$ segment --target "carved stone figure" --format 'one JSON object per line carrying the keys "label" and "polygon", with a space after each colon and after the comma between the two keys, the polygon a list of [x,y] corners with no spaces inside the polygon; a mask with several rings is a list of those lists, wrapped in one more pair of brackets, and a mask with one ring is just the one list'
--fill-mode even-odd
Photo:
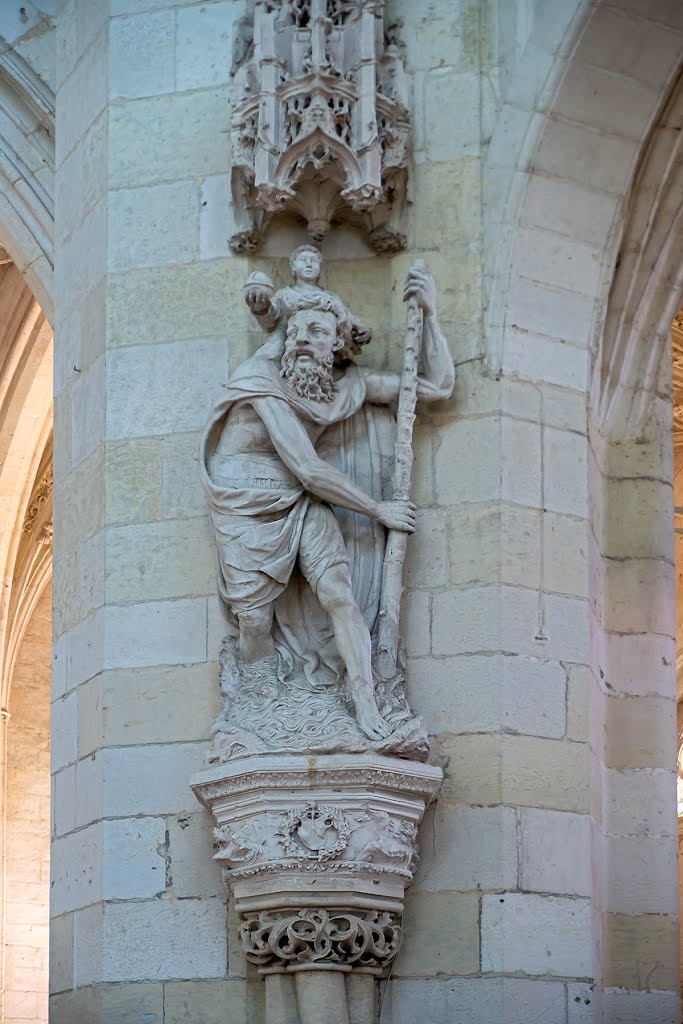
{"label": "carved stone figure", "polygon": [[251,274],[245,286],[245,299],[251,311],[264,331],[279,345],[284,343],[288,318],[297,303],[304,299],[331,300],[336,309],[344,309],[350,325],[349,357],[358,354],[361,346],[371,341],[372,330],[348,310],[337,295],[320,287],[318,283],[322,266],[322,256],[319,249],[313,244],[304,244],[296,248],[289,257],[294,280],[291,285],[274,291],[273,285],[267,275],[258,271]]}
{"label": "carved stone figure", "polygon": [[235,96],[231,119],[232,189],[237,228],[229,243],[236,252],[252,251],[259,246],[268,222],[276,213],[287,212],[303,218],[314,241],[325,237],[333,221],[346,219],[364,226],[376,251],[397,251],[406,245],[399,225],[406,192],[406,146],[410,125],[406,78],[399,50],[393,41],[385,45],[382,4],[372,0],[256,0],[252,43],[246,26],[241,24],[233,56]]}
{"label": "carved stone figure", "polygon": [[[416,509],[410,500],[390,494],[391,449],[396,428],[389,407],[399,399],[401,375],[359,366],[352,360],[364,331],[336,295],[317,288],[319,265],[310,249],[294,255],[295,285],[271,295],[269,282],[252,280],[246,291],[248,303],[270,335],[266,344],[233,375],[210,417],[201,442],[200,459],[217,544],[220,594],[233,620],[239,625],[239,643],[230,637],[223,646],[221,685],[227,702],[217,730],[212,759],[220,761],[247,753],[279,750],[314,752],[375,749],[423,759],[427,750],[424,724],[413,716],[405,700],[401,659],[390,674],[373,671],[373,643],[379,616],[387,529],[395,535],[414,531]],[[452,391],[455,369],[437,318],[434,280],[417,265],[408,273],[403,296],[422,316],[422,375],[416,378],[416,396],[426,402],[447,398]]]}
{"label": "carved stone figure", "polygon": [[260,814],[255,818],[222,825],[213,830],[217,849],[216,858],[224,865],[228,878],[244,877],[261,872],[265,864],[277,864],[279,870],[298,873],[315,865],[317,872],[359,871],[373,865],[380,873],[400,875],[411,881],[417,858],[415,819],[398,816],[395,807],[392,815],[376,808],[347,806],[352,802],[339,797],[334,804],[322,804],[314,800],[284,812]]}

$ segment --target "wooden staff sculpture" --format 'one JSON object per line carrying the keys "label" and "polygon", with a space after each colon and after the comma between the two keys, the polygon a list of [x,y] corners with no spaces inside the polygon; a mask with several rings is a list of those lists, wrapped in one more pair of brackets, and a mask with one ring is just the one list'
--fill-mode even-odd
{"label": "wooden staff sculpture", "polygon": [[[405,346],[401,375],[398,407],[392,484],[394,500],[410,500],[413,457],[412,439],[417,397],[418,365],[423,326],[423,313],[415,297],[411,296],[407,301]],[[381,677],[388,680],[396,674],[398,661],[400,604],[403,588],[403,573],[409,533],[391,529],[388,533],[383,565],[378,634],[377,671]],[[423,260],[416,260],[415,269],[422,271],[426,268]]]}

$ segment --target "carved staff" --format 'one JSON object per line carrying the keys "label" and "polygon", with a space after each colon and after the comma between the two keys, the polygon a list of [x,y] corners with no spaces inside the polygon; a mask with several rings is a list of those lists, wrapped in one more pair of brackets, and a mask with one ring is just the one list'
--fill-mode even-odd
{"label": "carved staff", "polygon": [[[417,396],[418,364],[423,325],[423,313],[415,297],[411,296],[407,302],[405,348],[400,383],[392,485],[394,500],[409,500],[410,496],[413,456],[412,438]],[[378,634],[377,670],[384,679],[391,679],[397,671],[400,605],[403,588],[403,573],[409,533],[398,530],[389,530],[383,565]],[[414,267],[422,272],[425,268],[424,261],[417,260]]]}

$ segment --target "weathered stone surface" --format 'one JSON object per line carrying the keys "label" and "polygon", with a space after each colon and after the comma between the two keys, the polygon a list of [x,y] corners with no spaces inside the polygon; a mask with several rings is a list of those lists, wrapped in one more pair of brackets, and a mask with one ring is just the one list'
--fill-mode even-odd
{"label": "weathered stone surface", "polygon": [[500,648],[500,595],[497,587],[490,585],[443,591],[434,595],[433,602],[432,635],[432,651],[436,656],[493,652]]}
{"label": "weathered stone surface", "polygon": [[121,190],[110,194],[109,204],[108,257],[111,269],[120,270],[191,261],[198,256],[198,196],[194,181],[182,181]]}
{"label": "weathered stone surface", "polygon": [[386,999],[386,1020],[392,1024],[410,1024],[422,1018],[432,1021],[457,1021],[463,1024],[480,1024],[484,1020],[512,1024],[536,1016],[546,1024],[564,1024],[566,1017],[565,984],[531,979],[455,978],[447,979],[403,979],[393,978],[388,982]]}
{"label": "weathered stone surface", "polygon": [[532,975],[544,974],[564,976],[586,976],[590,971],[591,929],[590,900],[516,893],[507,893],[503,895],[483,895],[482,900],[482,968],[494,972],[509,972],[520,971]]}
{"label": "weathered stone surface", "polygon": [[505,731],[557,738],[564,736],[566,725],[566,707],[567,673],[563,666],[555,662],[517,656],[503,658],[502,666],[503,672],[502,695],[502,724]]}
{"label": "weathered stone surface", "polygon": [[210,525],[206,517],[187,520],[166,520],[158,523],[111,527],[107,532],[107,568],[105,589],[106,599],[115,604],[193,597],[210,593],[215,585],[215,558],[212,550]]}
{"label": "weathered stone surface", "polygon": [[[157,11],[114,20],[111,27],[110,44],[120,57],[110,65],[109,89],[110,96],[128,99],[173,91],[175,72],[175,19],[172,11]],[[124,53],[127,59],[122,59]]]}
{"label": "weathered stone surface", "polygon": [[206,657],[206,624],[207,620],[206,599],[197,598],[186,600],[146,602],[141,604],[107,607],[105,615],[107,643],[105,657],[105,668],[141,667],[154,665],[195,663],[204,661]]}
{"label": "weathered stone surface", "polygon": [[630,914],[608,913],[603,916],[603,941],[605,948],[605,986],[626,989],[672,989],[677,986],[679,969],[678,956],[678,923],[676,918],[661,914]]}
{"label": "weathered stone surface", "polygon": [[164,823],[162,819],[136,817],[103,822],[103,845],[105,860],[103,875],[103,897],[108,900],[141,899],[159,896],[167,888]]}
{"label": "weathered stone surface", "polygon": [[133,441],[129,440],[108,444],[105,453],[105,468],[109,484],[106,491],[106,522],[110,524],[124,524],[157,520],[161,513],[161,496],[163,447],[157,438],[141,438]]}
{"label": "weathered stone surface", "polygon": [[[108,385],[112,390],[107,419],[107,438],[115,440],[198,429],[203,423],[207,398],[218,395],[225,364],[225,344],[220,338],[115,349],[110,355],[107,364]],[[151,393],[147,381],[155,379],[155,388]]]}
{"label": "weathered stone surface", "polygon": [[225,89],[179,94],[132,100],[113,109],[109,121],[110,144],[113,148],[113,158],[110,164],[111,188],[124,188],[151,185],[163,179],[170,180],[186,178],[219,172],[225,168],[228,158],[228,142],[225,132],[225,110],[229,96]]}
{"label": "weathered stone surface", "polygon": [[501,776],[503,761],[503,742],[501,736],[484,734],[459,736],[443,732],[437,738],[437,753],[445,762],[445,777],[442,789],[443,798],[459,803],[483,805],[502,803],[503,782]]}
{"label": "weathered stone surface", "polygon": [[[424,891],[442,892],[514,888],[517,882],[518,866],[516,824],[514,810],[506,807],[471,807],[455,806],[441,799],[434,813],[433,829],[434,841],[432,853],[423,848],[423,862],[415,887],[416,895]],[[423,834],[429,831],[425,825]]]}
{"label": "weathered stone surface", "polygon": [[[499,495],[500,468],[499,431],[499,419],[495,417],[483,417],[472,419],[459,420],[440,432],[439,445],[434,457],[434,469],[438,505],[450,505],[465,502],[483,502],[497,499]],[[473,451],[477,452],[476,464],[472,462],[468,454]]]}
{"label": "weathered stone surface", "polygon": [[426,719],[429,733],[438,733],[453,727],[462,733],[498,732],[501,727],[501,693],[503,685],[503,659],[501,655],[464,655],[452,657],[410,659],[408,663],[408,693],[413,706]]}
{"label": "weathered stone surface", "polygon": [[591,821],[590,816],[530,808],[524,808],[521,813],[521,887],[526,890],[588,897],[592,895],[591,848]]}
{"label": "weathered stone surface", "polygon": [[248,327],[248,310],[240,304],[226,303],[226,295],[231,288],[242,287],[245,275],[243,265],[224,258],[205,262],[125,270],[111,275],[107,317],[111,348],[224,335],[229,330],[232,338]]}
{"label": "weathered stone surface", "polygon": [[655,697],[625,697],[621,699],[606,697],[604,703],[605,764],[612,768],[652,768],[671,769],[671,753],[675,746],[675,713],[673,701]]}
{"label": "weathered stone surface", "polygon": [[[142,743],[165,743],[205,739],[218,709],[218,695],[215,684],[217,665],[214,661],[195,665],[161,666],[145,668],[106,671],[101,676],[102,698],[102,729],[112,744],[117,746]],[[192,694],[193,707],[191,716],[187,712],[188,693]]]}
{"label": "weathered stone surface", "polygon": [[155,815],[197,810],[197,802],[187,782],[191,773],[201,765],[206,743],[185,743],[178,746],[170,743],[156,745],[119,747],[109,748],[104,753],[103,775],[105,786],[105,812],[107,816],[118,817],[139,814]]}
{"label": "weathered stone surface", "polygon": [[404,917],[404,937],[402,949],[396,962],[393,973],[397,977],[433,977],[441,974],[454,975],[465,975],[477,973],[479,969],[479,945],[478,936],[479,896],[472,894],[462,894],[446,892],[421,892],[407,896]]}
{"label": "weathered stone surface", "polygon": [[226,886],[222,879],[221,864],[211,860],[208,854],[212,849],[214,840],[213,833],[213,823],[208,814],[203,811],[195,814],[185,813],[166,819],[166,825],[168,840],[168,866],[172,894],[177,898],[217,896],[225,898]]}
{"label": "weathered stone surface", "polygon": [[584,813],[589,811],[589,745],[585,743],[517,736],[504,736],[502,742],[502,792],[503,802]]}
{"label": "weathered stone surface", "polygon": [[[225,902],[221,900],[162,900],[108,904],[104,916],[102,973],[106,981],[137,981],[182,978],[188,976],[223,977],[226,965]],[[214,939],[209,948],[203,940],[209,928]]]}
{"label": "weathered stone surface", "polygon": [[233,56],[231,51],[234,34],[233,22],[236,16],[235,7],[231,2],[220,2],[204,7],[179,9],[177,16],[176,63],[178,88],[182,90],[210,87],[229,82]]}
{"label": "weathered stone surface", "polygon": [[678,989],[671,991],[625,991],[618,988],[606,991],[602,997],[602,1003],[614,1024],[677,1024],[680,1013],[679,1009],[680,999]]}
{"label": "weathered stone surface", "polygon": [[68,990],[72,988],[74,983],[74,923],[72,913],[52,917],[50,926],[52,937],[50,945],[49,976],[50,993],[54,993]]}
{"label": "weathered stone surface", "polygon": [[247,1011],[245,982],[241,980],[228,980],[168,982],[164,985],[164,1024],[225,1024],[226,1006],[234,1014],[236,1020],[250,1020]]}

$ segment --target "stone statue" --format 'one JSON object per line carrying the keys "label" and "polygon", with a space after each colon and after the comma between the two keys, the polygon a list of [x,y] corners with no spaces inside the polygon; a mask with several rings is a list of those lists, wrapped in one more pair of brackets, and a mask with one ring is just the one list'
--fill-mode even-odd
{"label": "stone statue", "polygon": [[[331,299],[338,309],[344,308],[344,302],[336,295],[318,286],[322,265],[322,257],[319,249],[311,243],[305,243],[294,250],[289,258],[294,280],[293,284],[276,291],[267,275],[261,272],[254,272],[249,278],[245,286],[245,299],[251,311],[265,332],[280,345],[284,342],[288,318],[295,305],[303,299],[320,298]],[[357,354],[359,347],[370,342],[372,335],[371,329],[347,310],[346,315],[349,321],[353,351],[347,355]]]}
{"label": "stone statue", "polygon": [[[399,399],[400,375],[358,366],[352,359],[370,333],[336,295],[317,287],[321,259],[314,247],[303,246],[292,255],[295,285],[275,292],[265,275],[252,276],[246,287],[246,302],[269,335],[265,344],[234,373],[213,410],[201,441],[202,481],[208,497],[218,553],[220,595],[233,621],[239,626],[239,639],[225,638],[220,681],[227,705],[217,724],[212,759],[219,762],[248,753],[286,750],[310,753],[373,750],[423,759],[427,751],[424,724],[413,716],[405,700],[403,666],[399,660],[393,679],[380,678],[374,663],[387,530],[410,534],[415,529],[415,505],[389,494],[395,426],[389,407]],[[450,397],[454,381],[453,363],[436,314],[434,280],[417,265],[408,272],[403,298],[421,311],[423,372],[417,379],[417,397],[425,402]]]}

